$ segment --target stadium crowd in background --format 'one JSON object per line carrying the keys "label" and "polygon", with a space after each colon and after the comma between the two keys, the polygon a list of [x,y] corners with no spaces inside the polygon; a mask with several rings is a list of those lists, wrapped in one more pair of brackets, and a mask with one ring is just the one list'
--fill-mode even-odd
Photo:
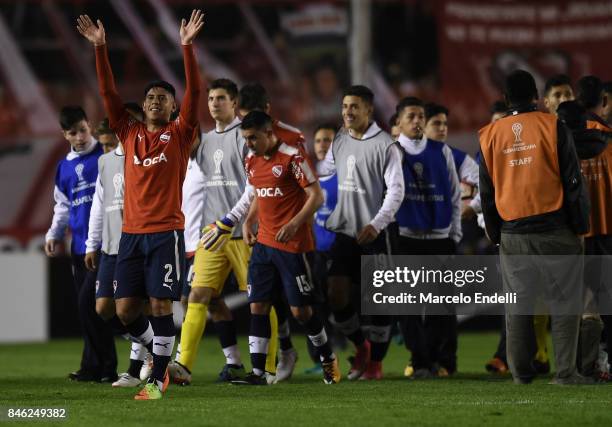
{"label": "stadium crowd in background", "polygon": [[[94,45],[100,92],[108,118],[98,129],[98,142],[92,137],[88,120],[80,106],[63,108],[59,121],[72,150],[58,166],[55,193],[55,213],[45,249],[52,256],[67,224],[73,232],[73,263],[85,344],[80,370],[69,375],[74,380],[108,382],[117,387],[145,386],[134,398],[141,400],[161,399],[170,381],[184,385],[191,383],[199,342],[210,313],[226,360],[218,380],[247,385],[266,385],[290,379],[298,356],[292,344],[288,321],[290,314],[307,334],[312,355],[327,385],[341,381],[341,367],[332,347],[340,334],[354,344],[356,352],[346,373],[349,380],[377,380],[384,377],[383,364],[396,323],[413,358],[403,374],[414,379],[452,376],[457,370],[457,316],[371,316],[367,329],[355,295],[360,283],[360,255],[451,255],[460,252],[464,226],[476,216],[493,247],[498,244],[505,288],[523,292],[531,285],[512,272],[526,267],[515,263],[513,255],[575,255],[576,263],[564,267],[533,264],[531,280],[544,270],[548,274],[539,281],[551,286],[550,275],[579,290],[586,283],[586,299],[581,315],[559,315],[554,307],[541,317],[507,312],[500,346],[486,368],[493,372],[511,372],[516,383],[530,383],[536,375],[551,370],[545,336],[550,318],[557,384],[581,384],[607,381],[609,368],[599,351],[602,338],[607,340],[606,352],[612,351],[611,317],[599,315],[595,298],[601,278],[601,266],[583,269],[583,255],[612,255],[612,169],[610,85],[591,75],[578,80],[575,91],[568,76],[551,76],[543,90],[546,112],[538,111],[538,91],[532,75],[519,69],[506,76],[503,102],[493,105],[491,122],[480,130],[480,151],[476,159],[446,143],[451,113],[446,107],[411,96],[401,99],[386,131],[374,120],[374,92],[364,85],[353,85],[341,92],[332,71],[322,68],[316,74],[322,88],[317,118],[322,121],[313,134],[314,157],[307,152],[306,138],[299,130],[270,117],[272,100],[259,82],[245,85],[241,90],[229,79],[218,79],[204,85],[214,129],[203,129],[196,116],[202,86],[191,42],[205,24],[199,10],[179,26],[187,86],[178,116],[174,87],[163,80],[147,84],[141,114],[127,109],[117,94],[107,54],[104,26],[84,15],[78,19],[78,31]],[[249,346],[252,371],[247,374],[238,347],[233,315],[221,295],[226,282],[235,280],[250,302]],[[118,376],[112,328],[133,342],[128,371]],[[171,304],[183,295],[188,305],[175,361],[170,362],[175,340]],[[534,148],[516,149],[524,138],[539,142]],[[141,370],[149,353],[153,367],[141,376]],[[102,145],[113,144],[115,134],[121,145],[103,151]],[[187,274],[186,264],[193,254],[193,273]],[[343,118],[341,123],[323,124],[333,116]],[[507,161],[506,153],[524,152]]]}

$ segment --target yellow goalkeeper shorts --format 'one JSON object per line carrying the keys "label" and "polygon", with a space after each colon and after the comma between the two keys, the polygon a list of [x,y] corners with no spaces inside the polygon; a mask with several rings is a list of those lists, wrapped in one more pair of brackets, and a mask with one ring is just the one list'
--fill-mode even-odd
{"label": "yellow goalkeeper shorts", "polygon": [[247,287],[247,272],[251,249],[242,239],[231,239],[225,244],[221,250],[213,252],[200,247],[196,250],[194,261],[194,275],[192,287],[205,287],[213,289],[216,296],[222,293],[222,292],[230,271],[233,271],[239,287],[240,291],[246,291]]}

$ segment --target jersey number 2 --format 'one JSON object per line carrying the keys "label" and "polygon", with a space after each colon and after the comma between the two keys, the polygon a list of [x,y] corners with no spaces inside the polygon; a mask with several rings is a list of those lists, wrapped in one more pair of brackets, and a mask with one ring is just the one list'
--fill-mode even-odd
{"label": "jersey number 2", "polygon": [[171,276],[173,269],[172,265],[170,264],[165,264],[164,267],[166,269],[166,273],[164,278],[164,282],[172,284],[173,280],[172,280]]}

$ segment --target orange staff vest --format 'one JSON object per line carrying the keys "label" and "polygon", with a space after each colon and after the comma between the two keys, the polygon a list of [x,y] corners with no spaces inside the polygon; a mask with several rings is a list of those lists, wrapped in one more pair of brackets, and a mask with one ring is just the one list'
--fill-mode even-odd
{"label": "orange staff vest", "polygon": [[486,126],[480,130],[480,145],[485,162],[495,190],[495,203],[500,216],[505,222],[561,210],[563,202],[563,189],[560,175],[557,146],[557,118],[551,114],[539,112],[528,112],[520,114],[508,116]]}

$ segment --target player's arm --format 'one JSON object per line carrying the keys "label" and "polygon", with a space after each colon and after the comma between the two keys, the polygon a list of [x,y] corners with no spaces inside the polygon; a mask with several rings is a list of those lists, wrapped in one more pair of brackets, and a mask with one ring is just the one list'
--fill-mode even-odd
{"label": "player's arm", "polygon": [[327,176],[332,175],[336,172],[335,161],[333,154],[333,141],[328,150],[324,159],[317,164],[317,171],[320,176]]}
{"label": "player's arm", "polygon": [[460,173],[461,181],[471,184],[473,186],[477,187],[479,183],[479,169],[478,165],[474,159],[470,155],[466,155],[466,156],[460,168]]}
{"label": "player's arm", "polygon": [[313,216],[323,203],[324,201],[324,197],[318,180],[303,189],[308,197],[301,210],[286,224],[282,226],[275,236],[275,240],[284,243],[292,239],[299,228],[303,225],[305,221],[312,221]]}
{"label": "player's arm", "polygon": [[[100,93],[102,97],[104,106],[109,119],[109,126],[113,129],[117,131],[117,125],[126,113],[126,110],[116,88],[112,71],[108,57],[107,47],[105,37],[105,31],[101,21],[97,19],[97,25],[86,15],[80,15],[77,21],[77,28],[80,34],[93,44],[95,48],[96,64],[96,69]],[[119,138],[123,141],[123,135],[119,134]]]}
{"label": "player's arm", "polygon": [[182,123],[186,124],[191,128],[195,128],[198,124],[198,107],[200,94],[201,90],[200,85],[200,73],[194,53],[192,43],[204,24],[204,14],[199,10],[193,10],[188,23],[185,19],[182,19],[179,33],[183,52],[185,73],[186,85],[185,95],[182,102],[179,115]]}
{"label": "player's arm", "polygon": [[103,189],[100,178],[98,174],[89,220],[88,231],[88,236],[86,242],[85,267],[91,271],[94,271],[97,267],[97,252],[101,246],[103,223]]}
{"label": "player's arm", "polygon": [[402,168],[402,153],[399,147],[394,143],[388,148],[387,157],[387,161],[384,170],[384,179],[386,188],[386,192],[381,207],[371,222],[358,232],[357,239],[357,243],[361,245],[368,244],[375,240],[379,233],[391,223],[404,198],[404,180]]}
{"label": "player's arm", "polygon": [[198,131],[196,131],[192,144],[190,154],[190,158],[196,158],[202,141],[202,134],[198,127]]}
{"label": "player's arm", "polygon": [[306,153],[306,140],[304,134],[300,131],[296,137],[296,145]]}
{"label": "player's arm", "polygon": [[[226,216],[204,227],[202,231],[202,237],[200,241],[202,248],[213,251],[217,251],[223,247],[232,234],[234,228],[245,216],[249,217],[250,208],[255,204],[253,201],[255,192],[254,188],[247,181],[245,191],[238,202]],[[247,241],[244,233],[243,238]],[[246,222],[243,225],[243,232]]]}
{"label": "player's arm", "polygon": [[252,246],[256,243],[257,239],[257,234],[254,230],[254,226],[257,222],[258,198],[254,197],[242,227],[243,237],[244,242],[248,245]]}
{"label": "player's arm", "polygon": [[[443,152],[447,164],[448,178],[451,184],[450,188],[451,192],[451,200],[453,209],[452,214],[449,236],[455,243],[459,243],[462,237],[461,216],[462,211],[461,196],[461,187],[452,152],[449,146],[445,145],[443,148]],[[466,159],[470,158],[466,155]]]}
{"label": "player's arm", "polygon": [[45,252],[47,256],[52,257],[57,255],[56,248],[57,250],[57,244],[63,239],[64,231],[69,221],[70,202],[67,196],[60,189],[56,183],[54,190],[54,201],[55,199],[54,213],[51,225],[45,237],[46,242],[45,245]]}
{"label": "player's arm", "polygon": [[275,240],[284,243],[292,239],[299,228],[306,221],[311,221],[316,212],[324,202],[324,197],[320,185],[307,157],[301,149],[299,154],[294,156],[290,164],[293,177],[304,190],[307,196],[306,201],[298,213],[286,224],[282,226],[275,236]]}
{"label": "player's arm", "polygon": [[231,211],[225,216],[235,223],[238,223],[244,219],[250,213],[251,206],[254,202],[255,198],[255,188],[247,182],[244,192],[238,202],[234,206]]}

